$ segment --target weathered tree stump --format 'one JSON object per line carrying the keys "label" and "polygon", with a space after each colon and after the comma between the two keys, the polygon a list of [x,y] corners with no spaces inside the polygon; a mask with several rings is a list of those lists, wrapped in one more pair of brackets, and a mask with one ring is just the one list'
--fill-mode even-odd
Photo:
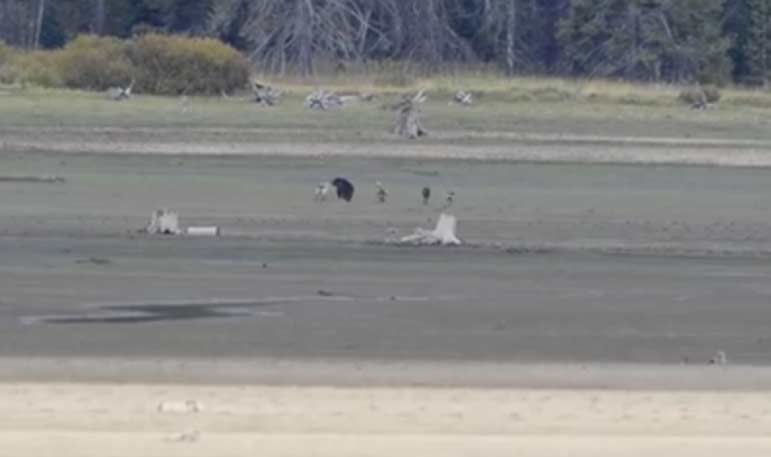
{"label": "weathered tree stump", "polygon": [[427,98],[422,90],[411,97],[406,97],[399,103],[393,107],[399,111],[399,116],[397,125],[395,129],[395,133],[405,138],[411,139],[415,139],[422,136],[425,136],[429,133],[424,129],[420,123],[420,113],[418,105],[424,102]]}

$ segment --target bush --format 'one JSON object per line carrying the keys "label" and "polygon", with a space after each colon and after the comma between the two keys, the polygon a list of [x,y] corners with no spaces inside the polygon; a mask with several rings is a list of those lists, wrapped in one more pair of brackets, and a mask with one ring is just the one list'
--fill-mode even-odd
{"label": "bush", "polygon": [[721,98],[721,93],[718,87],[714,85],[706,85],[702,87],[702,89],[708,103],[717,103]]}
{"label": "bush", "polygon": [[110,87],[127,85],[136,71],[128,57],[126,43],[114,38],[89,35],[80,35],[61,51],[56,52],[57,56],[56,63],[63,82],[67,87],[92,90],[104,90]]}
{"label": "bush", "polygon": [[12,48],[8,46],[2,41],[0,41],[0,84],[10,84],[16,82],[19,78],[19,73],[17,68],[11,63],[14,56],[14,52]]}
{"label": "bush", "polygon": [[27,52],[20,53],[11,60],[11,73],[15,75],[17,81],[28,83],[44,87],[61,87],[63,84],[63,80],[58,68],[57,53],[44,51]]}
{"label": "bush", "polygon": [[690,105],[701,106],[707,104],[715,103],[719,101],[721,97],[721,93],[717,87],[713,85],[707,85],[701,86],[690,87],[682,90],[678,96],[678,99],[682,102]]}
{"label": "bush", "polygon": [[0,67],[9,64],[15,53],[13,49],[4,42],[0,40]]}
{"label": "bush", "polygon": [[149,34],[137,38],[128,48],[128,54],[136,69],[136,87],[138,91],[157,94],[177,95],[182,94],[218,94],[231,91],[245,87],[248,83],[250,68],[248,61],[234,49],[218,40]]}
{"label": "bush", "polygon": [[139,37],[132,41],[122,41],[115,38],[86,35],[78,37],[62,50],[52,51],[16,52],[0,42],[0,81],[23,81],[47,87],[66,87],[90,90],[103,90],[115,86],[125,86],[135,79],[135,88],[138,92],[173,95],[182,94],[220,94],[245,87],[249,80],[250,66],[247,60],[234,49],[215,39],[199,39],[151,34]]}

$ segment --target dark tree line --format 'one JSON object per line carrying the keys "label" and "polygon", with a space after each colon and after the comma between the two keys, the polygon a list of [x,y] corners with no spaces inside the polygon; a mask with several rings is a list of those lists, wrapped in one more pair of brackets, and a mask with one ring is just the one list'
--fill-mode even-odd
{"label": "dark tree line", "polygon": [[392,60],[416,64],[427,70],[439,70],[449,63],[493,63],[509,74],[536,74],[616,77],[636,80],[678,82],[724,82],[732,80],[750,84],[765,84],[771,70],[771,0],[0,0],[0,39],[17,46],[29,48],[62,46],[79,34],[90,33],[127,37],[149,31],[218,37],[246,53],[262,70],[308,74],[318,71],[320,63],[334,62],[342,66],[364,62]]}

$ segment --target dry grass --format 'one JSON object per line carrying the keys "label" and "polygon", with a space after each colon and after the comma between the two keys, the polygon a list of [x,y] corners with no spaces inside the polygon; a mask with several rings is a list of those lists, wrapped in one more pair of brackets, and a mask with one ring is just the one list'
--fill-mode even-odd
{"label": "dry grass", "polygon": [[[501,102],[543,101],[554,102],[573,100],[586,100],[601,103],[658,106],[673,106],[678,104],[678,96],[685,86],[669,84],[649,84],[600,79],[589,80],[547,77],[519,77],[509,78],[494,72],[480,70],[455,72],[439,76],[401,78],[397,73],[387,76],[363,73],[329,75],[310,78],[292,77],[277,77],[269,75],[257,75],[256,78],[295,94],[304,94],[321,87],[329,90],[381,94],[403,93],[423,89],[435,94],[447,94],[462,90],[471,91],[482,97],[489,97]],[[734,106],[748,106],[771,109],[771,91],[733,87],[722,88],[722,103]]]}
{"label": "dry grass", "polygon": [[[163,97],[138,95],[130,101],[118,103],[109,100],[101,93],[0,85],[0,130],[15,127],[97,127],[185,129],[185,137],[197,135],[195,128],[234,128],[219,141],[298,141],[302,138],[338,142],[399,141],[388,133],[395,123],[395,114],[381,107],[397,100],[401,94],[420,89],[428,89],[429,101],[424,104],[425,124],[431,135],[421,142],[442,143],[448,132],[469,136],[465,143],[486,142],[507,142],[507,134],[580,135],[619,137],[653,137],[699,139],[771,139],[771,92],[724,88],[717,109],[701,112],[692,111],[677,100],[682,87],[667,85],[646,85],[604,80],[585,81],[553,78],[507,78],[488,72],[450,72],[447,76],[418,78],[408,86],[380,85],[370,76],[363,74],[320,77],[311,79],[263,77],[259,79],[287,93],[279,105],[268,109],[249,102],[246,92],[230,97]],[[370,92],[380,96],[373,102],[356,104],[333,113],[313,113],[303,108],[303,98],[319,87],[335,91]],[[477,103],[470,107],[458,107],[451,103],[452,94],[460,89],[473,91]],[[169,132],[169,141],[178,138]]]}

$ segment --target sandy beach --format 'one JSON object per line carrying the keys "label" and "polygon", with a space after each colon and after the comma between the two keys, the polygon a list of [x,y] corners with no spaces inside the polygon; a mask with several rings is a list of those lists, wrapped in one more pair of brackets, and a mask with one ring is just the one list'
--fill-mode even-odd
{"label": "sandy beach", "polygon": [[768,393],[733,391],[581,390],[396,387],[387,388],[294,386],[66,383],[2,383],[0,391],[4,414],[0,424],[0,448],[3,456],[148,456],[380,456],[407,455],[480,456],[622,456],[663,455],[702,456],[735,453],[744,456],[767,456],[771,450],[771,408]]}

